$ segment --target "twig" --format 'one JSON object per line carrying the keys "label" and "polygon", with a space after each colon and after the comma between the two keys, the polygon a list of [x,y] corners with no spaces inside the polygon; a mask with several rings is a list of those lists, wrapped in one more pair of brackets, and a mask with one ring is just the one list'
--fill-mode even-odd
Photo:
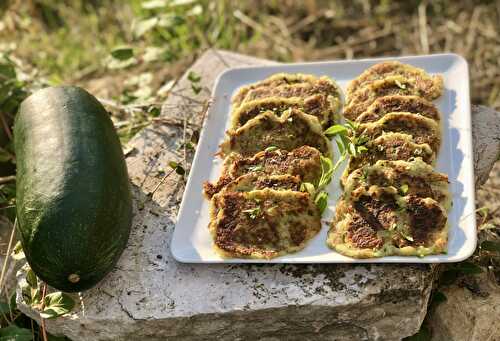
{"label": "twig", "polygon": [[11,175],[11,176],[0,177],[0,184],[3,184],[11,182],[16,180],[16,176],[15,175]]}
{"label": "twig", "polygon": [[4,284],[4,278],[7,271],[8,263],[10,256],[12,245],[14,238],[16,228],[17,224],[17,219],[16,219],[12,228],[12,229],[6,253],[0,277],[0,292],[4,291],[3,290]]}
{"label": "twig", "polygon": [[155,193],[168,177],[172,174],[175,169],[172,169],[170,172],[165,175],[155,187],[151,193],[150,192],[151,199]]}
{"label": "twig", "polygon": [[[184,169],[187,169],[187,149],[186,145],[187,143],[186,139],[187,133],[187,119],[188,118],[184,117],[183,132],[183,163]],[[184,171],[183,178],[185,178],[185,173]]]}
{"label": "twig", "polygon": [[227,68],[230,68],[231,66],[219,52],[219,51],[211,46],[210,48],[212,51],[219,59]]}
{"label": "twig", "polygon": [[2,122],[3,128],[5,132],[9,139],[10,141],[13,138],[12,133],[6,121],[3,113],[1,113],[0,116],[0,118]]}
{"label": "twig", "polygon": [[265,36],[273,41],[278,47],[282,47],[286,49],[290,48],[286,46],[285,46],[281,40],[274,34],[269,32],[261,25],[257,22],[252,19],[239,10],[235,10],[233,14],[235,18],[239,20],[244,24],[252,28],[256,31],[261,33]]}
{"label": "twig", "polygon": [[[45,320],[42,316],[41,319],[41,329],[42,333],[43,341],[47,341],[48,340],[46,330]],[[41,311],[43,311],[45,304],[45,298],[47,290],[47,285],[45,282],[43,285],[42,292],[42,296],[41,301],[42,299],[41,306]]]}
{"label": "twig", "polygon": [[429,45],[428,36],[427,25],[426,10],[427,4],[424,0],[418,7],[419,24],[420,40],[422,51],[425,55],[429,53]]}

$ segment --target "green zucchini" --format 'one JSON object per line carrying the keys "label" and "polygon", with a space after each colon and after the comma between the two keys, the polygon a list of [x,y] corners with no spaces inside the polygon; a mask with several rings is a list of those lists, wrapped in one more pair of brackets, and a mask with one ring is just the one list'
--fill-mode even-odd
{"label": "green zucchini", "polygon": [[16,202],[17,224],[27,261],[37,276],[51,286],[66,292],[82,291],[95,285],[113,268],[127,244],[132,220],[132,207],[129,181],[125,161],[119,140],[109,115],[97,99],[81,88],[65,86],[45,88],[33,94],[22,103],[14,124],[14,137],[17,167],[16,188]]}

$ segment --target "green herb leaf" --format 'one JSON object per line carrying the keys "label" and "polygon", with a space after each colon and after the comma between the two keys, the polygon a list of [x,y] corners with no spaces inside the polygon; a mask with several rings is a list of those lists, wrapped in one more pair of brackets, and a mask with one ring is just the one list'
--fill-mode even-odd
{"label": "green herb leaf", "polygon": [[118,47],[120,48],[116,48],[112,51],[111,52],[111,56],[116,59],[122,61],[132,58],[134,56],[133,49],[130,47]]}
{"label": "green herb leaf", "polygon": [[58,317],[68,313],[74,308],[75,304],[74,300],[68,295],[61,292],[56,292],[50,294],[46,296],[44,301],[45,305],[44,310],[40,314],[41,318],[49,319]]}
{"label": "green herb leaf", "polygon": [[367,151],[368,149],[364,146],[358,146],[357,149],[357,153],[360,154],[361,154]]}
{"label": "green herb leaf", "polygon": [[255,207],[255,208],[244,210],[241,212],[247,213],[250,217],[251,219],[255,219],[259,216],[261,212],[260,207]]}
{"label": "green herb leaf", "polygon": [[322,173],[318,184],[318,189],[320,190],[327,186],[330,182],[331,182],[334,171],[334,167],[331,159],[327,157],[321,156],[320,157]]}
{"label": "green herb leaf", "polygon": [[406,195],[408,193],[409,187],[407,184],[402,184],[404,185],[401,185],[400,189],[400,193],[403,195]]}
{"label": "green herb leaf", "polygon": [[300,191],[302,192],[306,192],[310,194],[310,195],[314,195],[315,191],[315,188],[313,184],[308,182],[303,182],[302,184],[301,182]]}
{"label": "green herb leaf", "polygon": [[348,119],[344,119],[346,120],[346,125],[349,129],[354,131],[358,129],[359,125],[359,123],[352,121]]}
{"label": "green herb leaf", "polygon": [[356,145],[352,143],[350,143],[349,146],[348,150],[351,155],[355,157],[356,155],[357,157],[357,154]]}
{"label": "green herb leaf", "polygon": [[341,155],[344,155],[346,151],[346,147],[343,140],[341,136],[337,135],[335,138],[335,142],[336,142],[338,148]]}
{"label": "green herb leaf", "polygon": [[345,126],[341,125],[333,125],[324,131],[324,134],[330,138],[338,134],[346,134],[348,130]]}
{"label": "green herb leaf", "polygon": [[249,167],[249,171],[254,172],[262,171],[264,168],[262,164],[260,164],[253,166]]}
{"label": "green herb leaf", "polygon": [[481,250],[496,252],[500,252],[500,242],[498,242],[486,240],[481,243]]}
{"label": "green herb leaf", "polygon": [[327,206],[328,197],[328,193],[324,191],[320,191],[322,192],[319,192],[315,199],[315,203],[318,208],[320,212],[322,215]]}

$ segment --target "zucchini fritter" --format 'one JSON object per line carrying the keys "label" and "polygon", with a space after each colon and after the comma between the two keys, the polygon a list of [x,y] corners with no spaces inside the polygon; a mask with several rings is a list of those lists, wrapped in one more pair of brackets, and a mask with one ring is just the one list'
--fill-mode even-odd
{"label": "zucchini fritter", "polygon": [[372,140],[365,144],[367,151],[354,157],[350,158],[347,166],[342,178],[342,183],[345,183],[347,176],[353,172],[353,171],[366,165],[374,164],[380,160],[398,160],[409,161],[415,158],[421,158],[425,163],[432,164],[435,159],[435,154],[428,144],[416,144],[410,135],[398,133],[385,133],[380,136]]}
{"label": "zucchini fritter", "polygon": [[278,116],[282,115],[284,111],[291,108],[298,109],[307,114],[317,117],[323,128],[329,127],[333,122],[333,115],[330,106],[322,101],[322,95],[313,95],[304,99],[299,97],[286,98],[280,97],[274,97],[264,98],[243,103],[243,104],[232,112],[231,117],[231,129],[234,130],[242,126],[251,119],[263,112],[267,111],[271,111]]}
{"label": "zucchini fritter", "polygon": [[359,135],[364,135],[372,139],[376,138],[385,132],[397,132],[413,136],[412,137],[414,142],[418,144],[428,144],[435,153],[439,151],[441,140],[439,126],[435,121],[425,117],[408,113],[401,112],[397,113],[391,113],[387,114],[377,121],[359,125],[358,132]]}
{"label": "zucchini fritter", "polygon": [[402,76],[412,82],[419,90],[421,96],[429,100],[437,99],[441,94],[443,90],[443,81],[442,76],[438,75],[432,76],[426,73],[425,70],[406,64],[396,61],[389,61],[376,64],[366,70],[349,84],[347,88],[347,97],[353,97],[354,92],[355,92],[362,87],[390,76]]}
{"label": "zucchini fritter", "polygon": [[265,80],[241,89],[238,92],[233,98],[233,106],[236,113],[243,105],[269,98],[290,99],[301,104],[303,110],[310,115],[316,116],[324,128],[329,127],[334,122],[340,111],[342,103],[341,100],[340,90],[334,81],[325,76],[318,78],[312,75],[296,74],[277,74]]}
{"label": "zucchini fritter", "polygon": [[227,132],[228,136],[227,140],[221,144],[221,154],[227,155],[232,152],[238,153],[244,156],[250,156],[269,147],[275,147],[289,151],[304,145],[308,145],[317,149],[326,156],[331,157],[332,155],[331,146],[330,142],[323,133],[321,126],[313,116],[308,115],[297,109],[290,109],[278,117],[272,112],[267,111],[250,120],[243,126],[234,131]]}
{"label": "zucchini fritter", "polygon": [[302,74],[295,74],[279,73],[271,76],[261,81],[239,88],[239,89],[232,99],[232,103],[235,108],[241,105],[247,95],[249,91],[263,87],[277,87],[281,85],[290,85],[302,83],[314,83],[316,77],[312,75]]}
{"label": "zucchini fritter", "polygon": [[378,98],[367,108],[367,110],[356,118],[356,122],[363,123],[374,122],[380,119],[388,113],[397,112],[407,112],[420,115],[434,120],[438,122],[440,121],[440,113],[434,104],[419,96],[409,96],[393,95],[391,96],[386,96]]}
{"label": "zucchini fritter", "polygon": [[351,96],[343,114],[347,119],[356,120],[361,114],[365,112],[372,103],[378,98],[391,95],[418,96],[424,97],[426,99],[431,100],[436,97],[426,97],[420,86],[411,79],[406,78],[402,76],[392,76],[371,82],[355,91]]}
{"label": "zucchini fritter", "polygon": [[355,190],[360,189],[364,190],[369,189],[373,186],[380,187],[392,187],[400,196],[412,195],[424,198],[428,197],[433,199],[441,204],[447,210],[450,206],[450,195],[448,191],[448,178],[446,174],[435,171],[433,167],[426,163],[420,158],[417,158],[409,162],[400,160],[396,161],[379,160],[375,163],[356,170],[349,175],[344,189],[345,197],[348,199]]}
{"label": "zucchini fritter", "polygon": [[384,188],[371,189],[367,191],[356,191],[357,196],[351,196],[349,200],[341,199],[338,204],[335,219],[332,223],[327,239],[327,245],[331,248],[344,255],[356,258],[366,258],[399,255],[407,256],[412,255],[423,256],[445,252],[447,239],[447,217],[445,211],[439,203],[430,198],[422,198],[414,195],[400,196],[392,190]]}
{"label": "zucchini fritter", "polygon": [[205,182],[204,187],[205,194],[209,199],[216,193],[229,183],[243,175],[250,173],[255,173],[263,175],[278,175],[285,174],[297,176],[304,182],[308,182],[316,185],[321,177],[321,170],[320,153],[317,149],[307,146],[303,146],[288,152],[280,149],[274,150],[262,151],[250,157],[244,157],[235,153],[229,155],[225,160],[221,175],[215,184]]}
{"label": "zucchini fritter", "polygon": [[295,191],[265,189],[248,192],[223,192],[216,195],[212,198],[211,221],[209,229],[213,237],[215,250],[223,257],[256,258],[262,258],[269,259],[300,250],[304,248],[307,241],[316,235],[321,228],[321,215],[309,194]]}

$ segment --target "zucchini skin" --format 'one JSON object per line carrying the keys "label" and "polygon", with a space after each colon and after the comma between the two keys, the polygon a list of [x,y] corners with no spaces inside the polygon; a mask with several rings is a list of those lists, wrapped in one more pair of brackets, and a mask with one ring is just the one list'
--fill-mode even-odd
{"label": "zucchini skin", "polygon": [[132,204],[128,174],[120,142],[108,113],[95,97],[79,87],[64,86],[46,88],[38,91],[23,101],[14,124],[14,139],[17,165],[16,190],[16,202],[17,224],[23,248],[28,262],[36,275],[52,287],[68,292],[83,291],[95,285],[113,268],[126,246],[131,227],[132,215]]}

